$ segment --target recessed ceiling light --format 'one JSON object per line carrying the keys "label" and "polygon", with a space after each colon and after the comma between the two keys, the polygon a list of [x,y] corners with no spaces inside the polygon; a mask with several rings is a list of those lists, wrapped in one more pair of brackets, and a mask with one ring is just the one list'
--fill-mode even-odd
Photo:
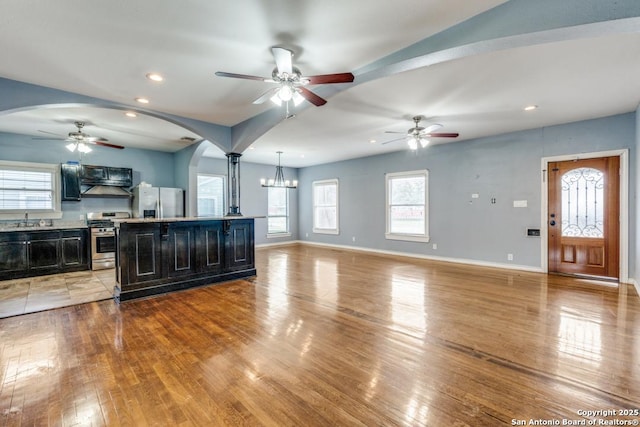
{"label": "recessed ceiling light", "polygon": [[137,117],[137,114],[134,112],[129,111],[124,114],[128,117],[134,118]]}
{"label": "recessed ceiling light", "polygon": [[524,108],[525,111],[532,111],[538,108],[538,106],[536,105],[529,105]]}
{"label": "recessed ceiling light", "polygon": [[301,153],[300,158],[304,158],[305,156],[306,155],[302,154]]}
{"label": "recessed ceiling light", "polygon": [[165,78],[161,75],[157,73],[150,73],[146,74],[146,76],[148,79],[156,82],[162,82],[164,79]]}
{"label": "recessed ceiling light", "polygon": [[371,139],[370,138],[369,143],[374,144],[377,142],[375,139]]}
{"label": "recessed ceiling light", "polygon": [[251,150],[254,150],[256,148],[252,146],[248,148]]}
{"label": "recessed ceiling light", "polygon": [[148,104],[150,102],[147,98],[139,97],[138,97],[134,99],[136,102],[144,104]]}

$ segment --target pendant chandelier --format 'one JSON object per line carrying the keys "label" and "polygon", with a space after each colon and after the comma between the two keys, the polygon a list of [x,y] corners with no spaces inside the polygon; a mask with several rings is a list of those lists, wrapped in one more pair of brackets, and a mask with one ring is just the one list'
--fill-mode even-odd
{"label": "pendant chandelier", "polygon": [[263,177],[260,181],[262,187],[267,187],[288,188],[293,189],[297,188],[298,180],[289,181],[284,178],[283,168],[280,163],[280,158],[283,151],[278,151],[278,164],[276,167],[276,171],[275,178],[267,180]]}

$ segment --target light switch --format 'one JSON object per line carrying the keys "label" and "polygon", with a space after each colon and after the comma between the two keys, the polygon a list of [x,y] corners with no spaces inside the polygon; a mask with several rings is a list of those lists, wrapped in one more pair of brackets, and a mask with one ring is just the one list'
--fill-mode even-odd
{"label": "light switch", "polygon": [[516,208],[523,208],[527,207],[527,200],[514,200],[513,203],[513,207]]}

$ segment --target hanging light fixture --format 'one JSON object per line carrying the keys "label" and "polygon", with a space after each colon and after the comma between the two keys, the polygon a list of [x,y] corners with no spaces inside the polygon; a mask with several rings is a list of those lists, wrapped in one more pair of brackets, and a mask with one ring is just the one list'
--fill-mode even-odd
{"label": "hanging light fixture", "polygon": [[297,188],[298,181],[296,180],[291,181],[285,180],[283,171],[283,167],[281,166],[280,159],[282,151],[278,151],[278,166],[276,167],[276,171],[275,178],[267,180],[263,177],[260,181],[262,187],[272,187],[289,188],[293,189]]}

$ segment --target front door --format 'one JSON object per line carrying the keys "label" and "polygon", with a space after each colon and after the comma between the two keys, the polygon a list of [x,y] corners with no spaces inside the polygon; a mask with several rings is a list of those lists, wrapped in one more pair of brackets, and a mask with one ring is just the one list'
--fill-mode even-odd
{"label": "front door", "polygon": [[549,272],[615,278],[619,277],[619,203],[620,157],[615,157],[599,158],[548,163],[549,175],[548,198],[549,202],[548,239]]}

